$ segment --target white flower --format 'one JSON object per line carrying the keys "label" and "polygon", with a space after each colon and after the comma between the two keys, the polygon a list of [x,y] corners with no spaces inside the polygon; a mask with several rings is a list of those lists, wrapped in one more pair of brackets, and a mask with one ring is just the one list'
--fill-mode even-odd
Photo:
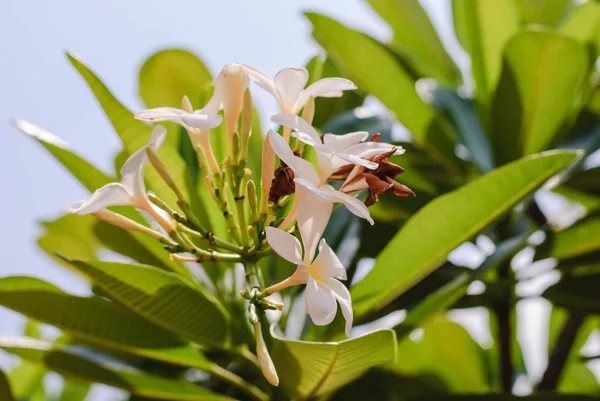
{"label": "white flower", "polygon": [[146,151],[146,147],[148,147],[154,151],[158,151],[164,140],[166,135],[166,129],[161,126],[156,126],[153,131],[147,146],[138,150],[128,158],[120,171],[122,178],[120,183],[110,183],[99,189],[94,192],[89,199],[82,201],[75,202],[66,209],[67,212],[83,215],[95,213],[105,208],[112,206],[133,206],[150,214],[166,229],[170,228],[171,224],[149,200],[147,194],[144,181],[144,169],[149,160]]}
{"label": "white flower", "polygon": [[310,97],[341,97],[344,90],[353,90],[357,88],[353,82],[347,79],[341,78],[324,78],[317,81],[305,88],[309,78],[308,71],[304,68],[286,68],[279,71],[273,79],[262,72],[250,66],[244,65],[251,80],[274,96],[278,103],[282,112],[293,114],[297,114],[304,106]]}
{"label": "white flower", "polygon": [[[307,161],[294,155],[286,141],[271,129],[266,136],[273,150],[283,162],[289,166],[294,173],[296,189],[293,209],[280,226],[284,228],[296,218],[300,226],[307,221],[313,221],[317,225],[322,226],[321,235],[328,221],[332,211],[333,203],[342,203],[354,214],[365,219],[374,224],[367,207],[359,200],[349,195],[336,190],[329,185],[323,185],[313,165]],[[317,242],[320,235],[316,238]]]}
{"label": "white flower", "polygon": [[297,131],[292,135],[301,141],[313,147],[317,153],[319,164],[319,177],[323,183],[338,169],[344,165],[352,164],[373,170],[377,168],[379,164],[366,159],[382,153],[389,152],[392,148],[396,148],[395,155],[404,154],[404,149],[387,143],[371,142],[364,142],[370,134],[365,131],[354,132],[343,135],[325,134],[322,139],[318,133],[307,121],[296,115],[283,113],[272,116],[271,120],[275,123],[288,127]]}
{"label": "white flower", "polygon": [[[331,323],[335,317],[337,310],[336,300],[340,305],[344,317],[346,321],[345,332],[349,335],[353,320],[353,314],[349,290],[338,280],[347,280],[346,271],[337,256],[323,238],[320,243],[318,256],[313,261],[315,249],[305,243],[304,259],[302,256],[302,248],[300,242],[292,235],[282,230],[272,227],[266,227],[267,240],[274,251],[283,258],[298,265],[295,273],[287,279],[276,285],[266,290],[271,293],[293,285],[306,284],[305,299],[308,313],[316,325],[326,325]],[[301,231],[304,243],[306,235],[314,235],[319,239],[318,233],[307,231]]]}

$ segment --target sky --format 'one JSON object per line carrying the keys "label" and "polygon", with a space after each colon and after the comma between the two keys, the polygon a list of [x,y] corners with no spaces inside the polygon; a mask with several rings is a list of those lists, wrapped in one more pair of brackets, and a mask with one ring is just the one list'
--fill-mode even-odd
{"label": "sky", "polygon": [[[321,49],[310,37],[310,26],[301,11],[319,11],[381,39],[390,38],[389,29],[363,0],[197,0],[193,1],[119,0],[92,1],[60,0],[45,2],[37,0],[1,0],[0,7],[3,22],[0,26],[0,52],[3,56],[0,78],[0,135],[4,141],[0,149],[0,170],[4,176],[0,193],[0,215],[3,226],[0,242],[0,275],[35,275],[76,294],[88,294],[87,287],[78,278],[53,262],[37,248],[35,241],[40,231],[37,221],[59,217],[66,205],[86,197],[87,193],[42,147],[12,126],[13,119],[22,119],[39,126],[62,138],[75,150],[106,171],[112,171],[112,160],[119,147],[118,139],[86,85],[67,61],[64,51],[78,53],[124,104],[135,111],[143,108],[137,93],[137,72],[144,60],[158,50],[175,47],[187,49],[197,54],[215,74],[223,64],[234,62],[248,63],[273,76],[280,68],[301,66]],[[451,17],[449,1],[427,0],[421,2],[428,11],[445,44],[463,69],[468,67],[466,58],[451,32]],[[18,335],[25,320],[16,314],[0,307],[0,335]],[[275,113],[275,103],[267,96],[256,91],[255,100],[264,115]],[[0,353],[0,367],[12,366],[15,361]],[[106,399],[106,388],[99,387],[97,399]]]}

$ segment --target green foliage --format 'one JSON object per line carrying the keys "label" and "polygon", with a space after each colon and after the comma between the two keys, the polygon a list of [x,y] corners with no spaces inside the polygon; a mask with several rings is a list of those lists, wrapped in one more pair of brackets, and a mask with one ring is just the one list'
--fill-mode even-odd
{"label": "green foliage", "polygon": [[[288,277],[296,266],[272,255],[262,237],[242,246],[232,225],[233,214],[242,228],[253,227],[244,187],[221,197],[224,186],[235,187],[245,172],[231,168],[218,184],[206,186],[196,151],[185,130],[167,121],[167,138],[157,155],[167,167],[180,196],[150,167],[145,174],[147,189],[177,210],[168,213],[187,230],[170,232],[160,241],[139,232],[123,230],[91,216],[67,215],[43,222],[38,244],[44,252],[88,281],[92,296],[75,296],[35,277],[0,277],[0,305],[62,332],[55,341],[45,341],[32,320],[22,339],[0,338],[0,348],[24,359],[11,371],[0,375],[0,400],[47,400],[43,379],[49,370],[67,378],[58,401],[86,401],[91,383],[101,383],[128,391],[132,400],[285,400],[290,399],[373,400],[572,401],[598,399],[600,387],[580,352],[597,325],[600,312],[600,169],[591,154],[600,148],[600,96],[597,61],[600,50],[600,2],[590,0],[582,4],[569,0],[452,0],[453,24],[458,41],[470,58],[470,70],[461,74],[421,4],[412,0],[368,0],[393,35],[385,44],[328,16],[306,12],[315,40],[327,53],[309,60],[310,84],[326,76],[352,79],[360,89],[338,98],[317,98],[313,125],[321,131],[336,134],[358,131],[381,134],[382,142],[395,142],[395,123],[400,122],[411,135],[399,143],[407,152],[389,159],[406,169],[397,179],[415,191],[417,197],[398,198],[385,193],[369,210],[377,225],[370,226],[340,206],[333,214],[324,236],[346,266],[356,325],[362,335],[344,339],[341,315],[326,327],[316,327],[305,319],[304,300],[299,286],[282,291],[285,305],[280,320],[271,327],[261,318],[262,332],[280,382],[275,388],[263,378],[264,356],[256,351],[256,338],[248,319],[257,299],[239,289],[266,288]],[[22,120],[15,126],[35,140],[89,192],[117,180],[124,161],[147,143],[153,127],[133,118],[134,114],[115,97],[97,75],[77,57],[67,56],[89,87],[121,141],[113,171],[103,173],[56,136]],[[179,107],[186,94],[195,110],[202,108],[213,93],[213,76],[199,57],[182,49],[165,49],[150,56],[140,67],[138,92],[146,107]],[[527,247],[535,251],[535,261],[554,259],[557,281],[539,294],[552,304],[550,324],[543,336],[548,338],[548,368],[526,397],[512,396],[515,380],[527,375],[519,333],[524,322],[515,316],[520,284],[539,277],[534,264],[514,256]],[[489,315],[490,344],[479,345],[465,328],[447,318],[448,311],[475,307]],[[264,135],[254,109],[246,168],[260,193],[261,155]],[[544,193],[550,191],[584,207],[576,219],[564,219],[563,212],[546,214]],[[210,134],[219,163],[229,153],[225,123]],[[151,220],[131,207],[110,209],[148,228]],[[467,269],[454,259],[469,246],[479,251],[478,260]],[[387,110],[376,113],[361,106],[368,95],[377,98]],[[246,284],[233,268],[238,261],[246,265]],[[170,260],[169,253],[181,255],[199,265]],[[313,163],[317,154],[306,151],[303,156]],[[223,249],[241,256],[236,259],[218,252]],[[250,270],[259,261],[260,274]]]}

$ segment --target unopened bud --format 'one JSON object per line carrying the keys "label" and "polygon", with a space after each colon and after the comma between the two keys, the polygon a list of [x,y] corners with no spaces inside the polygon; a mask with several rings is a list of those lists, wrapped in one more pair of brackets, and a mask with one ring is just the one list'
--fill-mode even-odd
{"label": "unopened bud", "polygon": [[107,209],[102,209],[92,214],[97,218],[108,223],[130,231],[141,232],[149,235],[153,237],[158,240],[162,240],[166,238],[164,235],[150,228],[136,222],[128,218],[117,213],[111,211]]}
{"label": "unopened bud", "polygon": [[249,141],[252,131],[253,111],[253,107],[251,95],[249,89],[246,89],[243,100],[242,117],[240,134],[241,140],[241,147],[240,160],[243,161],[247,160]]}
{"label": "unopened bud", "polygon": [[279,385],[279,380],[278,375],[264,340],[260,325],[260,323],[254,324],[254,328],[256,339],[257,349],[256,347],[257,358],[262,372],[266,380],[272,385],[276,387]]}
{"label": "unopened bud", "polygon": [[216,82],[215,89],[215,93],[220,96],[223,104],[227,133],[231,140],[233,133],[237,131],[238,122],[242,107],[244,94],[249,85],[249,78],[245,69],[241,64],[234,63],[224,66]]}
{"label": "unopened bud", "polygon": [[313,121],[315,112],[315,99],[312,97],[310,97],[307,102],[303,109],[301,117],[311,125]]}
{"label": "unopened bud", "polygon": [[268,211],[268,199],[275,167],[275,154],[271,146],[269,136],[278,134],[271,130],[268,134],[263,143],[262,154],[261,188],[261,199],[260,214],[266,215]]}
{"label": "unopened bud", "polygon": [[183,195],[177,186],[172,176],[164,164],[160,159],[154,150],[147,146],[146,151],[150,162],[154,168],[165,182],[175,193],[178,199],[184,199]]}
{"label": "unopened bud", "polygon": [[187,95],[184,95],[182,98],[181,105],[183,110],[189,113],[193,113],[193,107]]}
{"label": "unopened bud", "polygon": [[251,178],[246,185],[246,195],[248,199],[251,215],[251,219],[254,225],[259,221],[256,193],[256,187],[253,180]]}

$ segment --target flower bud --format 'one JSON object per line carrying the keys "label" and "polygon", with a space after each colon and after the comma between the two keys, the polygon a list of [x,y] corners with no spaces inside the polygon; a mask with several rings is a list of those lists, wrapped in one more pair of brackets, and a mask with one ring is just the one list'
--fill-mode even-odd
{"label": "flower bud", "polygon": [[249,85],[249,78],[246,71],[242,65],[234,63],[224,66],[216,82],[215,93],[219,95],[222,102],[225,118],[227,133],[230,139],[237,130],[238,122],[242,107],[244,95]]}
{"label": "flower bud", "polygon": [[253,324],[256,337],[256,341],[257,347],[256,349],[259,365],[264,376],[269,383],[274,386],[279,386],[279,380],[278,375],[265,343],[260,325],[260,323]]}
{"label": "flower bud", "polygon": [[254,224],[258,223],[259,220],[256,193],[256,187],[253,180],[251,179],[247,182],[246,190],[246,194],[248,201],[250,209],[252,219],[252,223]]}
{"label": "flower bud", "polygon": [[187,112],[189,113],[193,113],[194,112],[193,107],[187,95],[184,95],[182,98],[181,103],[182,109]]}
{"label": "flower bud", "polygon": [[242,112],[240,136],[241,140],[241,149],[240,160],[243,161],[247,160],[248,149],[249,139],[251,135],[252,131],[253,111],[253,107],[251,95],[249,89],[246,89],[243,100],[243,105]]}
{"label": "flower bud", "polygon": [[92,214],[97,218],[115,226],[121,227],[126,230],[145,233],[159,240],[165,239],[164,235],[150,228],[140,224],[126,217],[111,211],[107,209],[102,209]]}

